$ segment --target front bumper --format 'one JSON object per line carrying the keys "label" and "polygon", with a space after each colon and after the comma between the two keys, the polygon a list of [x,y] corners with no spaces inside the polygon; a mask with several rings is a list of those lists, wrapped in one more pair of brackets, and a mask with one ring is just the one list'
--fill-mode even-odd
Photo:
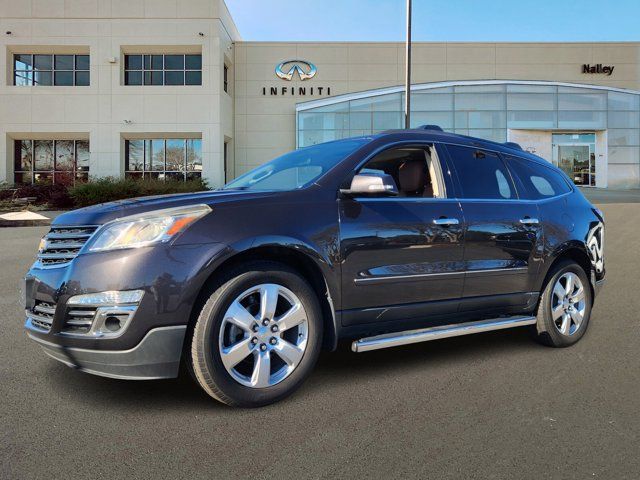
{"label": "front bumper", "polygon": [[[24,301],[27,312],[25,328],[29,337],[40,345],[48,355],[70,366],[94,374],[121,379],[150,379],[169,378],[177,376],[186,331],[193,307],[201,288],[215,267],[215,261],[224,249],[224,245],[212,243],[191,245],[173,245],[80,255],[65,266],[54,268],[40,268],[36,265],[28,272],[24,290]],[[78,307],[67,305],[68,300],[76,295],[113,291],[142,290],[144,295],[122,333],[116,336],[70,333],[69,326]],[[49,313],[49,327],[34,323],[30,315],[38,305],[45,305]]]}
{"label": "front bumper", "polygon": [[[71,367],[89,373],[112,378],[134,380],[146,380],[172,378],[177,377],[185,334],[187,326],[172,326],[152,329],[147,333],[139,344],[129,350],[96,350],[66,347],[45,340],[28,332],[28,336],[39,344],[47,355]],[[29,319],[25,328],[30,331]]]}
{"label": "front bumper", "polygon": [[[25,307],[30,310],[40,303],[46,303],[48,308],[53,311],[51,329],[28,329],[30,336],[67,348],[115,351],[129,350],[137,346],[152,328],[187,325],[194,304],[202,286],[210,274],[211,259],[216,258],[222,248],[219,244],[201,245],[165,246],[80,255],[65,267],[45,269],[34,267],[28,272],[24,295]],[[144,295],[125,331],[117,337],[101,338],[90,335],[70,335],[67,323],[72,310],[78,309],[66,304],[72,296],[118,290],[144,290]]]}

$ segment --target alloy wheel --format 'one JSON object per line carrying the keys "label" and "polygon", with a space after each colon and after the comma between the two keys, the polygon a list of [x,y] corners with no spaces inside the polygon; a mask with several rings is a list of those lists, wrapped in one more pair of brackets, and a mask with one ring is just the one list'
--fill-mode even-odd
{"label": "alloy wheel", "polygon": [[268,283],[258,285],[241,293],[231,304],[224,315],[219,334],[219,351],[221,359],[228,373],[239,383],[245,386],[255,388],[264,388],[277,384],[289,376],[301,362],[307,345],[308,337],[308,323],[307,314],[301,301],[292,291],[281,285]]}
{"label": "alloy wheel", "polygon": [[578,275],[572,272],[566,272],[557,279],[553,289],[551,305],[551,312],[553,321],[556,328],[561,335],[572,336],[579,330],[584,319],[586,308],[586,303],[584,286]]}

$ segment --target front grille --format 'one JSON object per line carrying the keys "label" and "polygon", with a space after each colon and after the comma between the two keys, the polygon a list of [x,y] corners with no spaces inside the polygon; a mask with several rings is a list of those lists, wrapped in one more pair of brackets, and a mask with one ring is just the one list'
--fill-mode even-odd
{"label": "front grille", "polygon": [[69,262],[77,256],[80,250],[95,232],[98,226],[54,226],[44,238],[42,247],[38,254],[38,259],[42,265],[48,266],[55,265],[61,265]]}
{"label": "front grille", "polygon": [[[75,307],[68,309],[64,317],[64,324],[61,333],[82,334],[87,334],[90,330],[96,314],[96,307]],[[56,304],[36,300],[34,307],[26,312],[33,326],[38,329],[47,332],[51,329],[56,308]]]}
{"label": "front grille", "polygon": [[27,316],[31,319],[31,323],[37,328],[48,332],[51,328],[56,307],[55,304],[40,301],[36,301],[34,307],[27,311]]}

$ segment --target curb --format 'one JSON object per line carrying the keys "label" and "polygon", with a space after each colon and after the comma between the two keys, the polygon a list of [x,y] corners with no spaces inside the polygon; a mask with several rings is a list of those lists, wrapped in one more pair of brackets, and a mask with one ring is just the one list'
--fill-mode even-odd
{"label": "curb", "polygon": [[52,223],[50,219],[34,220],[6,220],[0,219],[0,228],[22,227],[39,226],[48,226]]}
{"label": "curb", "polygon": [[46,216],[37,213],[26,211],[14,212],[0,213],[0,228],[15,227],[44,226],[50,225],[52,220]]}

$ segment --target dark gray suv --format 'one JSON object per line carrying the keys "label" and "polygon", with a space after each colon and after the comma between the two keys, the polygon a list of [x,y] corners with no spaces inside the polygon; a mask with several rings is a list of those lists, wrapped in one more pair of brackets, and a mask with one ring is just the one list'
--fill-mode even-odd
{"label": "dark gray suv", "polygon": [[578,342],[587,329],[596,292],[604,280],[603,217],[556,167],[512,144],[501,144],[425,128],[329,142],[291,152],[250,172],[217,191],[119,201],[69,212],[58,217],[41,243],[37,259],[25,278],[26,331],[50,357],[86,372],[121,379],[154,379],[176,377],[182,364],[209,395],[227,404],[253,407],[275,402],[293,392],[309,376],[321,349],[335,349],[339,339],[350,339],[354,353],[447,337],[527,325],[543,343],[559,348]]}

